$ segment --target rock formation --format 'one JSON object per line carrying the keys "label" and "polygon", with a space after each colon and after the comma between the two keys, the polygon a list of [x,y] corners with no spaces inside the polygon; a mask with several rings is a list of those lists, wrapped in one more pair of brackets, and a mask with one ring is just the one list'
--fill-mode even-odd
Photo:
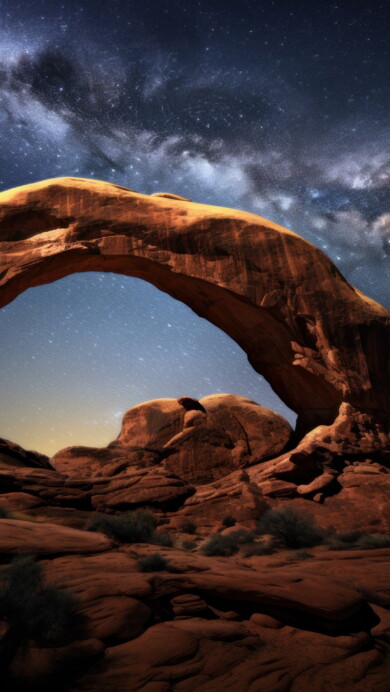
{"label": "rock formation", "polygon": [[[25,452],[25,465],[21,465],[22,451],[19,447],[19,459],[6,455],[5,440],[3,446],[4,463],[0,462],[0,506],[7,510],[22,512],[19,518],[36,517],[40,520],[56,521],[82,529],[90,512],[119,512],[143,507],[153,509],[175,533],[183,521],[195,521],[204,536],[211,532],[226,513],[233,514],[238,522],[251,526],[267,509],[290,505],[311,512],[321,525],[343,531],[358,529],[390,531],[390,488],[389,455],[384,449],[377,458],[337,452],[313,442],[319,428],[308,434],[297,447],[291,449],[291,427],[281,416],[241,396],[219,394],[205,397],[199,402],[191,398],[153,400],[134,407],[125,413],[119,437],[104,448],[72,447],[58,451],[44,469],[28,466],[30,456]],[[16,447],[10,444],[11,453]]]}
{"label": "rock formation", "polygon": [[235,470],[276,456],[283,450],[291,436],[291,427],[283,417],[241,396],[223,394],[204,397],[200,402],[188,397],[180,399],[160,399],[144,403],[132,408],[124,415],[121,431],[117,439],[104,449],[74,447],[59,451],[50,461],[58,472],[90,478],[102,476],[113,476],[118,477],[118,473],[128,467],[151,468],[170,473],[187,483],[201,485],[223,477]]}
{"label": "rock formation", "polygon": [[266,378],[283,401],[298,414],[298,430],[301,435],[320,424],[328,425],[341,415],[336,444],[359,448],[362,435],[369,450],[377,449],[389,440],[390,388],[389,353],[389,313],[381,306],[352,287],[323,253],[294,233],[250,213],[198,204],[167,194],[147,196],[105,182],[73,178],[59,178],[24,186],[0,194],[0,305],[6,304],[27,288],[58,279],[70,273],[84,271],[112,271],[145,279],[186,304],[230,335],[246,352],[253,367]]}
{"label": "rock formation", "polygon": [[[104,448],[73,447],[60,451],[51,459],[0,440],[0,585],[13,556],[35,554],[49,586],[70,589],[77,597],[84,624],[78,640],[55,648],[39,649],[29,640],[13,659],[9,675],[10,689],[57,689],[60,681],[69,691],[213,692],[217,690],[278,692],[328,689],[385,692],[388,688],[388,648],[390,629],[388,576],[389,540],[381,535],[348,547],[363,532],[390,532],[390,462],[389,423],[390,417],[389,312],[349,285],[325,255],[295,234],[252,214],[197,204],[167,193],[148,196],[99,181],[63,178],[30,185],[0,194],[0,305],[4,305],[28,287],[46,283],[78,271],[112,271],[143,278],[182,301],[230,335],[244,348],[253,367],[267,378],[280,397],[299,414],[296,432],[282,417],[245,398],[229,394],[208,396],[199,401],[186,397],[156,400],[135,406],[125,413],[119,437]],[[303,552],[278,548],[274,555],[267,553],[267,539],[247,536],[267,510],[288,507],[310,513],[328,532],[328,542],[337,541],[335,551],[322,544]],[[167,547],[161,532],[149,543],[133,543],[106,530],[112,521],[128,522],[122,511],[148,508],[159,530],[166,531],[176,547]],[[237,552],[229,557],[204,557],[201,542],[214,531],[218,540],[237,540]],[[0,611],[0,654],[11,625]],[[252,551],[245,552],[245,540],[251,541]]]}
{"label": "rock formation", "polygon": [[40,453],[33,451],[27,451],[15,443],[0,438],[0,468],[6,465],[24,467],[24,466],[40,468],[52,468],[48,457]]}
{"label": "rock formation", "polygon": [[[152,692],[213,692],[225,688],[237,692],[264,690],[272,692],[330,689],[363,692],[386,692],[388,685],[386,654],[390,630],[389,612],[375,602],[386,603],[390,549],[354,552],[328,552],[313,548],[309,559],[283,553],[264,557],[212,558],[171,548],[158,548],[167,565],[163,570],[146,573],[140,570],[140,561],[155,551],[156,547],[144,544],[114,546],[103,536],[52,525],[0,519],[0,539],[5,526],[7,543],[0,542],[2,554],[15,544],[26,554],[40,546],[39,562],[43,569],[46,583],[76,593],[84,619],[82,639],[62,647],[39,649],[32,642],[12,663],[10,689],[56,688],[60,681],[71,692],[110,692],[114,690]],[[21,530],[26,532],[25,544],[20,545]],[[42,534],[45,528],[48,536],[47,551]]]}

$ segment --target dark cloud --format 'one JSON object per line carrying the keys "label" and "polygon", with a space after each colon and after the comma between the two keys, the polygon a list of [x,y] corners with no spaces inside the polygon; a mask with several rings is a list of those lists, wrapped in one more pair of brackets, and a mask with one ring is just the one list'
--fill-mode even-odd
{"label": "dark cloud", "polygon": [[[214,10],[191,17],[181,4],[174,20],[171,8],[156,20],[146,11],[138,15],[138,32],[129,43],[122,42],[120,21],[115,22],[115,35],[121,50],[109,49],[106,38],[99,47],[79,14],[85,36],[82,48],[67,32],[67,18],[60,24],[67,36],[38,42],[27,51],[15,46],[4,56],[0,66],[2,97],[0,114],[8,129],[8,140],[2,153],[3,179],[18,185],[22,170],[25,180],[68,174],[105,178],[149,193],[162,188],[202,201],[248,209],[296,230],[329,253],[348,276],[355,261],[366,266],[369,289],[390,303],[390,292],[375,276],[377,262],[388,258],[385,216],[389,213],[390,155],[384,144],[390,137],[388,125],[376,125],[367,108],[357,107],[356,86],[352,71],[349,84],[340,78],[332,89],[328,83],[334,66],[321,41],[302,69],[299,46],[291,42],[292,32],[278,38],[280,51],[272,43],[267,54],[255,21],[253,26],[261,62],[236,54],[239,46],[255,55],[252,30],[242,24],[240,16],[230,10],[223,20],[225,41],[232,36],[229,46],[221,47]],[[191,55],[178,38],[172,51],[166,40],[178,26],[191,42]],[[347,108],[329,106],[340,94],[341,85],[349,95]],[[275,41],[281,28],[274,24],[267,38]],[[114,30],[107,18],[107,38]],[[294,63],[285,58],[295,50]],[[280,58],[274,62],[270,59],[276,50]],[[297,18],[293,11],[290,22],[296,26]],[[370,85],[365,82],[364,92],[367,97]],[[119,4],[115,4],[118,19],[121,15]],[[339,68],[344,70],[344,58],[340,59]],[[127,23],[134,24],[131,11]],[[332,11],[336,28],[338,15]]]}

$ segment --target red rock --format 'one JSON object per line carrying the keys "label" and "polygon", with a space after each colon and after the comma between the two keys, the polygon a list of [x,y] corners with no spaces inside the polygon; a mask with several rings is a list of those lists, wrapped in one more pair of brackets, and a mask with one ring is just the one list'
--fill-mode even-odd
{"label": "red rock", "polygon": [[7,466],[25,466],[52,469],[48,457],[40,453],[33,451],[27,451],[20,446],[7,440],[0,438],[0,467]]}
{"label": "red rock", "polygon": [[278,629],[283,626],[281,622],[275,618],[271,616],[261,613],[255,613],[250,617],[250,621],[257,625],[261,627],[274,629]]}
{"label": "red rock", "polygon": [[82,641],[74,642],[67,646],[45,649],[30,647],[23,651],[19,651],[11,666],[11,674],[14,680],[23,685],[25,690],[34,688],[37,684],[41,686],[45,680],[53,680],[53,676],[60,676],[63,683],[71,675],[72,671],[77,670],[80,665],[84,666],[96,664],[104,655],[105,645],[97,639],[87,639]]}
{"label": "red rock", "polygon": [[[364,491],[346,492],[365,484],[363,476],[382,474],[356,472],[358,485],[352,481],[334,484],[329,476],[340,471],[340,454],[373,460],[383,453],[382,464],[389,464],[390,386],[385,365],[389,343],[389,312],[348,285],[325,255],[295,234],[252,214],[197,204],[169,195],[148,197],[108,183],[63,177],[17,188],[0,194],[0,228],[1,256],[0,305],[5,304],[31,285],[52,281],[71,272],[103,269],[143,277],[188,305],[232,336],[246,351],[253,366],[268,379],[275,391],[299,415],[296,440],[306,432],[297,447],[274,462],[263,459],[280,454],[287,439],[286,425],[268,412],[259,424],[260,407],[242,399],[216,396],[197,402],[186,396],[183,401],[161,400],[134,407],[126,414],[119,439],[104,450],[65,450],[55,457],[55,466],[77,484],[59,487],[55,479],[13,476],[13,490],[32,493],[50,505],[119,510],[137,504],[155,502],[163,509],[176,510],[184,503],[202,513],[209,522],[229,499],[242,520],[254,521],[256,497],[243,496],[234,474],[224,485],[224,493],[213,487],[193,494],[194,487],[222,479],[241,466],[259,464],[249,470],[252,483],[261,486],[271,499],[316,492],[320,484],[326,494],[321,503],[324,518],[331,514],[334,492],[342,488],[339,499],[345,503],[345,529],[350,525],[355,508],[364,504]],[[128,467],[148,471],[117,485],[106,479],[119,478]],[[161,456],[144,451],[145,445],[157,443]],[[383,507],[381,483],[373,504]],[[95,481],[93,489],[80,485],[80,477]],[[178,475],[183,483],[175,483],[173,477]],[[160,468],[159,475],[153,472],[154,464]]]}
{"label": "red rock", "polygon": [[[88,607],[96,601],[110,597],[125,597],[138,600],[148,599],[152,594],[152,588],[145,575],[139,573],[137,561],[124,552],[111,550],[109,552],[91,555],[69,555],[54,558],[43,563],[47,581],[72,590],[76,593],[79,600]],[[153,546],[154,553],[157,547]]]}
{"label": "red rock", "polygon": [[161,671],[159,681],[164,682],[168,669],[165,674],[160,669],[167,666],[171,669],[193,657],[198,651],[198,639],[192,634],[169,626],[164,623],[149,628],[146,632],[136,639],[108,649],[103,662],[96,671],[84,677],[83,682],[83,689],[94,691],[99,690],[110,692],[114,690],[131,692],[135,689],[142,689],[143,684],[150,683],[156,675]]}
{"label": "red rock", "polygon": [[13,492],[11,493],[2,493],[0,496],[0,501],[1,507],[9,511],[22,511],[42,506],[45,502],[40,498],[35,496],[28,493],[22,492]]}
{"label": "red rock", "polygon": [[198,614],[205,613],[208,609],[207,603],[205,601],[195,594],[181,594],[175,597],[171,600],[172,609],[174,614],[178,616],[185,615],[189,615],[193,616]]}
{"label": "red rock", "polygon": [[[374,647],[375,643],[366,632],[356,630],[362,617],[361,625],[367,626],[366,615],[359,616],[360,596],[351,583],[357,575],[377,589],[387,582],[387,561],[390,551],[366,555],[367,572],[359,565],[363,557],[312,549],[315,554],[310,562],[276,567],[275,556],[268,556],[250,570],[240,567],[234,559],[214,559],[169,548],[158,548],[172,563],[175,571],[145,575],[138,572],[138,556],[155,550],[155,546],[133,545],[123,550],[114,550],[89,556],[71,555],[43,561],[46,581],[70,589],[76,593],[88,618],[87,638],[97,633],[106,638],[136,637],[108,649],[103,659],[93,661],[93,666],[81,675],[70,689],[98,692],[144,689],[151,685],[174,685],[180,690],[202,689],[206,692],[229,685],[234,690],[248,690],[254,680],[263,690],[278,690],[280,681],[299,691],[307,682],[308,671],[315,672],[323,687],[331,681],[335,688],[343,686],[349,673],[360,692],[384,691],[385,668]],[[220,618],[216,620],[193,616],[156,624],[149,620],[151,608],[158,617],[170,599],[173,607],[193,608],[206,602],[233,603],[246,612],[255,611],[249,619],[239,622],[224,616],[213,605],[208,609]],[[336,629],[331,636],[315,631],[316,626],[322,628],[325,620],[332,622]],[[354,613],[355,620],[352,633],[338,633],[337,628],[342,629]],[[386,629],[375,625],[372,631],[383,646]],[[305,613],[310,614],[312,631],[303,631],[300,626]],[[263,608],[279,610],[280,619],[259,611]],[[23,679],[34,680],[29,665],[22,671]],[[297,620],[294,628],[284,624],[294,616]],[[51,660],[59,665],[64,658],[55,654]],[[141,629],[150,624],[138,637],[132,625]],[[45,651],[36,660],[46,660]],[[381,582],[371,581],[376,576]]]}
{"label": "red rock", "polygon": [[174,620],[170,622],[170,626],[174,627],[182,631],[191,633],[200,639],[229,641],[242,639],[248,636],[249,632],[242,623],[236,622],[229,620],[208,620],[198,617],[192,617],[184,619]]}
{"label": "red rock", "polygon": [[259,487],[264,495],[274,497],[289,497],[295,494],[297,488],[295,484],[290,482],[274,479],[263,481],[258,483]]}
{"label": "red rock", "polygon": [[[291,427],[281,416],[243,397],[223,394],[205,397],[198,404],[200,408],[193,408],[184,413],[182,406],[174,400],[158,400],[142,405],[143,414],[150,437],[141,432],[144,444],[164,451],[165,456],[170,452],[164,462],[166,468],[185,480],[196,484],[209,481],[227,474],[239,466],[259,461],[281,451],[291,435]],[[132,440],[136,429],[138,434],[143,425],[139,423],[138,406],[125,414],[119,441]],[[137,424],[133,425],[133,410],[137,415]],[[156,419],[161,427],[157,428]],[[140,443],[140,439],[136,437],[136,442]]]}
{"label": "red rock", "polygon": [[[60,451],[50,460],[56,471],[67,475],[70,480],[81,477],[92,482],[92,489],[87,494],[94,508],[100,511],[106,509],[115,510],[142,503],[162,504],[183,503],[192,492],[192,484],[199,485],[227,475],[236,468],[253,463],[282,450],[291,435],[291,427],[281,416],[243,397],[231,395],[216,395],[203,398],[201,403],[185,398],[187,409],[175,399],[154,400],[132,408],[124,415],[121,432],[116,441],[101,449],[77,447]],[[249,486],[242,489],[242,506],[251,519],[255,508],[259,510],[262,502],[258,488]],[[64,493],[57,490],[58,497],[65,501]],[[68,491],[78,495],[78,487]]]}
{"label": "red rock", "polygon": [[14,519],[0,519],[0,552],[14,554],[23,553],[40,555],[54,553],[96,553],[109,550],[113,545],[111,540],[103,534],[77,530],[69,527],[54,524],[38,523]]}
{"label": "red rock", "polygon": [[390,614],[389,610],[375,604],[371,604],[371,606],[377,616],[380,618],[380,622],[374,626],[371,630],[371,634],[375,639],[384,640],[388,642],[390,639]]}
{"label": "red rock", "polygon": [[86,628],[88,633],[92,636],[104,641],[113,637],[117,640],[125,641],[136,638],[142,634],[151,620],[152,611],[148,606],[136,599],[124,596],[107,596],[85,603],[81,611],[87,618]]}
{"label": "red rock", "polygon": [[[119,438],[105,448],[71,448],[58,453],[51,464],[43,456],[0,441],[0,480],[6,503],[37,516],[82,524],[91,510],[112,511],[151,504],[159,520],[177,530],[182,517],[195,519],[200,537],[221,527],[221,518],[228,512],[248,528],[269,507],[290,506],[311,513],[320,524],[341,529],[390,530],[389,492],[390,476],[390,392],[387,360],[389,345],[389,313],[348,284],[325,255],[295,234],[251,214],[196,204],[164,192],[150,198],[107,183],[67,178],[39,183],[0,194],[0,306],[7,303],[28,287],[53,281],[75,271],[107,270],[143,278],[181,300],[229,334],[245,350],[251,363],[299,417],[293,446],[290,427],[281,417],[242,397],[218,394],[197,401],[190,397],[149,401],[126,412]],[[386,692],[389,684],[384,656],[388,641],[388,619],[382,608],[366,604],[387,597],[389,550],[331,552],[324,547],[314,548],[310,560],[291,559],[288,551],[250,558],[211,558],[170,548],[157,547],[168,562],[166,571],[140,574],[138,558],[156,551],[156,545],[129,545],[117,550],[106,536],[54,524],[0,518],[0,550],[5,558],[23,551],[40,555],[46,582],[73,590],[87,619],[86,640],[64,650],[35,652],[36,665],[16,659],[14,673],[25,687],[70,664],[70,657],[93,664],[91,670],[79,674],[73,692],[134,692],[181,692],[225,690],[271,692],[354,689],[358,692]],[[101,639],[124,643],[108,648],[104,659]]]}
{"label": "red rock", "polygon": [[332,484],[337,476],[336,472],[328,473],[324,473],[315,478],[311,483],[303,485],[299,485],[296,490],[297,494],[304,495],[322,490]]}
{"label": "red rock", "polygon": [[388,444],[389,436],[390,388],[385,366],[389,341],[389,315],[386,310],[349,285],[327,257],[320,251],[294,233],[250,213],[198,204],[168,196],[147,196],[101,181],[72,178],[57,178],[2,192],[0,199],[0,235],[2,246],[0,306],[6,304],[27,288],[58,279],[75,271],[112,271],[147,279],[181,301],[225,331],[241,345],[255,369],[263,375],[286,404],[299,414],[299,429],[303,431],[334,420],[343,401],[350,406],[343,410],[346,424],[338,427],[340,440],[367,450]]}

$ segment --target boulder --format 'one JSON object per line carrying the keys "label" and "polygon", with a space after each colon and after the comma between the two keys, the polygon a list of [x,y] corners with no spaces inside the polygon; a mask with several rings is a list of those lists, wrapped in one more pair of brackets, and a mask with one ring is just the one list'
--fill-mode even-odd
{"label": "boulder", "polygon": [[0,553],[13,554],[30,554],[43,555],[65,553],[97,553],[110,550],[113,544],[108,537],[100,533],[89,532],[55,524],[39,523],[8,518],[0,520]]}

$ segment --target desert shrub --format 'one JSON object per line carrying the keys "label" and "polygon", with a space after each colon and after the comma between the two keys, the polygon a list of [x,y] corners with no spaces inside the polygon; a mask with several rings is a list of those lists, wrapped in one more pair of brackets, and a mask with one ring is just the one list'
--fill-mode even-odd
{"label": "desert shrub", "polygon": [[385,534],[366,534],[359,532],[360,535],[353,541],[351,540],[345,540],[345,534],[341,534],[331,537],[327,542],[330,550],[364,550],[384,548],[390,548],[390,536]]}
{"label": "desert shrub", "polygon": [[257,556],[270,555],[275,553],[276,549],[275,545],[268,543],[267,544],[263,543],[256,543],[251,546],[245,551],[244,556],[249,558],[250,557]]}
{"label": "desert shrub", "polygon": [[254,537],[253,532],[244,529],[240,529],[227,535],[217,534],[212,534],[201,548],[203,553],[208,556],[212,556],[219,555],[224,556],[231,555],[237,551],[240,545],[253,541]]}
{"label": "desert shrub", "polygon": [[306,550],[302,549],[301,550],[297,550],[293,551],[290,555],[290,559],[296,561],[309,559],[313,557],[313,554]]}
{"label": "desert shrub", "polygon": [[181,522],[179,527],[182,532],[185,533],[192,535],[196,534],[197,528],[197,526],[195,522],[189,519],[184,518]]}
{"label": "desert shrub", "polygon": [[0,619],[5,619],[8,623],[8,629],[0,641],[0,671],[4,673],[8,670],[18,649],[32,639],[40,647],[60,646],[68,643],[76,638],[84,619],[78,611],[78,602],[76,598],[71,592],[61,589],[54,585],[48,586],[43,586],[41,566],[31,557],[25,556],[15,558],[7,568],[2,570],[0,592]]}
{"label": "desert shrub", "polygon": [[279,510],[269,510],[262,516],[259,522],[259,531],[263,534],[270,534],[283,546],[290,549],[297,549],[315,546],[323,542],[326,532],[315,524],[313,517],[310,515],[304,515],[289,507]]}
{"label": "desert shrub", "polygon": [[161,571],[166,569],[168,565],[169,561],[163,556],[159,553],[154,553],[140,559],[138,562],[141,572],[148,572]]}
{"label": "desert shrub", "polygon": [[195,546],[197,545],[195,541],[185,540],[183,540],[181,544],[181,548],[184,550],[188,551],[192,550],[197,547]]}
{"label": "desert shrub", "polygon": [[10,513],[6,509],[1,506],[0,507],[0,518],[8,518],[10,517]]}
{"label": "desert shrub", "polygon": [[207,541],[202,545],[201,549],[204,554],[208,556],[213,556],[217,555],[222,556],[231,555],[235,552],[237,552],[238,548],[232,541],[228,535],[227,536],[220,534],[213,534],[209,536]]}
{"label": "desert shrub", "polygon": [[346,550],[350,550],[357,549],[355,545],[351,543],[346,543],[336,537],[332,536],[326,540],[327,547],[328,545],[329,550],[336,551]]}
{"label": "desert shrub", "polygon": [[377,534],[365,535],[363,534],[358,540],[355,544],[356,547],[364,550],[369,549],[390,548],[390,536],[383,534]]}
{"label": "desert shrub", "polygon": [[362,535],[362,531],[356,530],[337,535],[337,538],[346,543],[353,543],[357,541]]}
{"label": "desert shrub", "polygon": [[236,519],[230,514],[228,514],[223,517],[222,522],[223,526],[227,528],[235,526],[236,522]]}
{"label": "desert shrub", "polygon": [[235,544],[239,545],[253,542],[254,538],[254,532],[243,528],[241,528],[228,534],[229,539]]}
{"label": "desert shrub", "polygon": [[113,538],[125,543],[152,542],[152,538],[155,532],[155,521],[153,517],[150,513],[143,510],[135,510],[137,511],[128,512],[117,515],[100,515],[92,519],[87,526],[88,530],[101,532]]}
{"label": "desert shrub", "polygon": [[151,544],[158,545],[164,547],[172,547],[173,543],[171,538],[168,533],[154,531],[149,541]]}

